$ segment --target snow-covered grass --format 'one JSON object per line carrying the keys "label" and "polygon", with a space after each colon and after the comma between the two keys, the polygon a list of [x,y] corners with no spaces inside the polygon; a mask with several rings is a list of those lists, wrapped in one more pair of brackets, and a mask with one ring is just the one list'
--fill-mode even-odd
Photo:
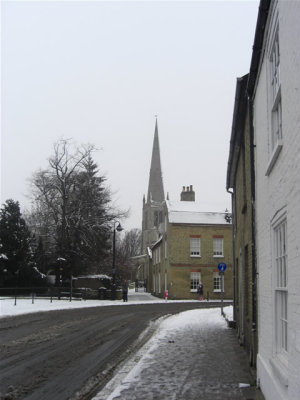
{"label": "snow-covered grass", "polygon": [[[137,301],[133,300],[127,303],[120,300],[116,300],[112,301],[108,300],[79,300],[73,299],[72,301],[65,299],[58,300],[57,298],[49,299],[51,298],[34,298],[33,301],[31,297],[25,298],[17,298],[15,303],[15,297],[8,298],[6,297],[0,298],[0,317],[18,315],[39,312],[55,310],[72,309],[90,307],[119,306],[123,306],[133,304],[149,304],[149,302],[163,302],[163,300],[154,298],[149,300],[149,296],[141,296],[143,294],[139,294],[141,299]],[[145,297],[145,300],[142,299]]]}

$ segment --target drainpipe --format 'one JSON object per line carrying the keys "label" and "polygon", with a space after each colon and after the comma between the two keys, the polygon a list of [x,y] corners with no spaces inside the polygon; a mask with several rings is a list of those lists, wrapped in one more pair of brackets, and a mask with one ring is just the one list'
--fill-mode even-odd
{"label": "drainpipe", "polygon": [[234,225],[235,227],[234,220],[235,212],[234,192],[229,190],[228,188],[226,189],[229,194],[231,194],[232,214],[232,272],[233,296],[233,321],[235,325],[236,319],[236,273],[235,254],[235,250],[234,229]]}
{"label": "drainpipe", "polygon": [[252,253],[252,311],[252,328],[253,332],[256,332],[257,324],[257,280],[256,257],[256,243],[255,220],[255,163],[255,153],[254,137],[253,114],[253,101],[249,96],[248,102],[249,122],[250,144],[250,165],[251,188],[251,231]]}

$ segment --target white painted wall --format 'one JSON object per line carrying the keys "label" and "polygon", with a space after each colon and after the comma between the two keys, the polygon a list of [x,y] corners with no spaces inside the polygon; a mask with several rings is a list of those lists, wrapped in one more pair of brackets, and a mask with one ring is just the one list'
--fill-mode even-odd
{"label": "white painted wall", "polygon": [[[265,175],[270,157],[269,143],[270,127],[268,104],[268,83],[266,53],[260,73],[254,101],[254,122],[256,153],[256,216],[257,238],[258,290],[258,316],[259,350],[257,364],[258,378],[266,400],[300,400],[300,394],[300,22],[300,1],[279,1],[278,7],[279,13],[279,30],[282,112],[283,134],[283,145],[282,150],[269,176]],[[285,208],[287,213],[287,229],[288,237],[287,241],[288,263],[288,365],[286,373],[281,369],[276,356],[274,330],[274,293],[273,289],[274,281],[272,259],[272,243],[271,220]]]}

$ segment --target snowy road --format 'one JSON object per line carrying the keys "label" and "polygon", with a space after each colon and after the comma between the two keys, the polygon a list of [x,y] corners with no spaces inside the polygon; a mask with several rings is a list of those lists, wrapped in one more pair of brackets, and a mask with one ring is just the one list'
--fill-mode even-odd
{"label": "snowy road", "polygon": [[114,368],[132,351],[135,341],[146,328],[150,321],[165,315],[208,306],[208,303],[190,302],[171,302],[167,304],[159,301],[155,303],[141,304],[132,304],[124,307],[109,306],[105,307],[83,308],[47,312],[23,315],[1,319],[0,342],[1,359],[0,364],[1,374],[0,389],[3,399],[8,392],[11,399],[42,400],[51,400],[84,399],[86,394],[109,379]]}

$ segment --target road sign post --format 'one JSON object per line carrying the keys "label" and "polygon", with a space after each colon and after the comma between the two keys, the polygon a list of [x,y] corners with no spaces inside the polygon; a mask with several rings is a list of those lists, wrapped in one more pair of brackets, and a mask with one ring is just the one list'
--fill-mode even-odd
{"label": "road sign post", "polygon": [[224,271],[225,271],[227,267],[225,263],[219,263],[218,266],[219,274],[221,277],[221,313],[222,317],[224,315],[223,310],[224,291]]}

